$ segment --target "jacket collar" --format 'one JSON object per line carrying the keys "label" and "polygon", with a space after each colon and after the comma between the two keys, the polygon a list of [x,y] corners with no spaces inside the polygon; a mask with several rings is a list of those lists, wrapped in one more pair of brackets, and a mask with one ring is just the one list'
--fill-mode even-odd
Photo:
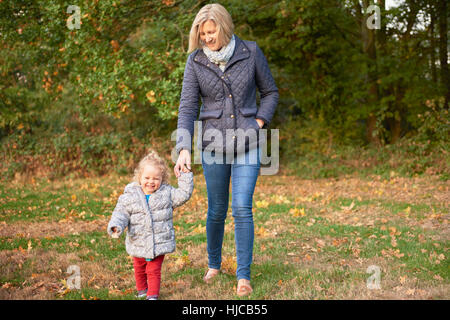
{"label": "jacket collar", "polygon": [[[145,194],[144,193],[140,185],[136,182],[132,182],[125,187],[125,193],[130,192],[128,193],[133,193],[137,194],[137,195],[140,200],[142,205],[149,214],[150,214],[150,208],[146,200]],[[168,187],[168,184],[164,183],[163,183],[158,190],[151,194],[150,201],[150,203],[154,203],[160,201],[160,198],[164,196],[163,195],[165,191]]]}
{"label": "jacket collar", "polygon": [[[234,52],[232,56],[228,62],[225,67],[225,72],[235,63],[241,60],[249,58],[250,54],[248,47],[245,44],[236,34],[235,37],[235,42],[236,40]],[[221,74],[222,72],[220,68],[209,60],[205,54],[202,49],[197,49],[197,50],[194,56],[194,61],[203,65],[206,67],[211,69],[217,73]]]}

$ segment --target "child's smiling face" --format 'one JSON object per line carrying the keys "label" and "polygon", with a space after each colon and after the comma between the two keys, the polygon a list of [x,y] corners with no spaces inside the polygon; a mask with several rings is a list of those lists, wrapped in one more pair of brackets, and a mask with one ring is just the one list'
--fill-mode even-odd
{"label": "child's smiling face", "polygon": [[162,180],[162,174],[159,168],[156,167],[151,165],[146,165],[143,170],[140,179],[140,184],[143,190],[146,195],[151,194],[158,190],[161,184]]}

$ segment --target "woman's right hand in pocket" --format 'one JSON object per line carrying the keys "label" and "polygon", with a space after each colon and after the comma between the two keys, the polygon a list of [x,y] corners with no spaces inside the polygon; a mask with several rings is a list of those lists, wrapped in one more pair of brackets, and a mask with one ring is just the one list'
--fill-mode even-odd
{"label": "woman's right hand in pocket", "polygon": [[191,169],[191,160],[190,151],[185,149],[184,149],[180,151],[178,159],[174,168],[174,172],[177,178],[181,175],[181,171],[185,172],[189,172]]}

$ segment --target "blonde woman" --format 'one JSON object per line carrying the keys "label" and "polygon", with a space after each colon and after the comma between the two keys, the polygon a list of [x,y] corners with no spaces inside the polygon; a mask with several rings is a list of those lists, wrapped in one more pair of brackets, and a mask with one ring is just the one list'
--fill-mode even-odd
{"label": "blonde woman", "polygon": [[[200,9],[193,22],[189,37],[189,53],[185,69],[178,116],[178,132],[176,149],[179,154],[174,170],[177,177],[186,166],[190,170],[191,160],[191,146],[195,120],[197,120],[199,102],[201,98],[202,106],[199,114],[202,130],[199,142],[202,152],[202,165],[206,182],[208,199],[208,209],[206,221],[208,268],[203,280],[209,282],[220,273],[224,227],[228,206],[230,179],[232,186],[232,215],[234,219],[237,262],[236,276],[238,281],[237,292],[239,296],[249,295],[253,290],[250,283],[250,269],[253,257],[254,226],[252,212],[252,200],[260,166],[260,152],[257,138],[259,129],[270,124],[278,102],[278,91],[264,55],[255,42],[242,40],[234,33],[234,27],[231,16],[225,8],[219,4],[208,4]],[[260,106],[256,102],[256,88],[260,93]],[[246,132],[245,136],[241,139],[240,132]],[[182,136],[180,132],[187,132],[190,134]]]}

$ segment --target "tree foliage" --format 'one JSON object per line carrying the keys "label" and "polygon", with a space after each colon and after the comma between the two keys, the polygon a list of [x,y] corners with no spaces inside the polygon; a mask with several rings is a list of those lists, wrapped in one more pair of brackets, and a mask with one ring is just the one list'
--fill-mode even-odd
{"label": "tree foliage", "polygon": [[[431,138],[448,139],[448,67],[445,63],[448,19],[445,0],[405,0],[397,7],[386,9],[383,1],[378,1],[381,15],[381,29],[367,28],[369,0],[285,0],[281,1],[255,0],[243,1],[231,0],[220,2],[231,12],[235,25],[235,33],[244,39],[257,41],[267,57],[280,91],[280,103],[272,126],[294,120],[298,127],[318,127],[322,133],[340,142],[357,143],[395,143],[401,136],[432,131]],[[162,127],[175,128],[184,67],[187,56],[188,36],[192,21],[198,11],[208,1],[192,0],[178,1],[170,0],[133,1],[129,0],[95,0],[65,1],[16,0],[0,2],[0,31],[2,39],[0,47],[0,137],[6,137],[20,130],[31,132],[37,128],[54,128],[59,116],[92,125],[100,117],[107,117],[116,130],[148,131]],[[418,129],[425,124],[422,120],[431,105],[440,117],[431,122],[440,128]],[[80,29],[69,29],[68,22],[75,13],[66,11],[71,4],[80,7]],[[65,133],[67,122],[58,129]]]}

